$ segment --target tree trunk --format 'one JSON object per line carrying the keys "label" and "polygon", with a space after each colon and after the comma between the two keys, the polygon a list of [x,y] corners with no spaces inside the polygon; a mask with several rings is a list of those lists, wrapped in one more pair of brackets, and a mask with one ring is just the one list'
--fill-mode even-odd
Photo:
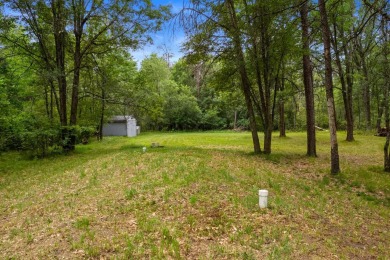
{"label": "tree trunk", "polygon": [[316,143],[315,120],[314,93],[313,88],[313,79],[311,62],[310,57],[310,46],[309,33],[308,10],[308,6],[306,0],[302,5],[300,10],[302,27],[302,31],[303,55],[303,77],[305,92],[306,109],[307,131],[307,155],[315,157],[316,155]]}
{"label": "tree trunk", "polygon": [[60,115],[60,110],[59,99],[56,92],[54,81],[51,79],[49,79],[49,83],[51,88],[51,117],[53,120],[53,97],[55,102],[56,108],[56,109],[59,115]]}
{"label": "tree trunk", "polygon": [[80,41],[76,39],[75,51],[74,56],[74,69],[73,82],[72,91],[71,108],[70,121],[70,125],[76,125],[77,123],[77,115],[79,96],[79,92],[80,72],[81,63],[80,65],[81,58],[80,55],[80,47],[81,42]]}
{"label": "tree trunk", "polygon": [[237,110],[235,110],[234,113],[234,124],[233,129],[236,129],[237,127]]}
{"label": "tree trunk", "polygon": [[271,152],[272,133],[273,128],[272,124],[269,124],[265,126],[264,133],[264,154],[270,154]]}
{"label": "tree trunk", "polygon": [[[279,137],[286,137],[285,119],[285,110],[284,101],[284,97],[280,98],[279,101]],[[282,79],[281,82],[280,86],[280,90],[283,94],[284,88],[284,79]]]}
{"label": "tree trunk", "polygon": [[[73,62],[74,66],[73,71],[72,94],[71,99],[70,122],[69,124],[73,126],[77,124],[77,117],[79,98],[79,90],[81,67],[81,61],[82,57],[81,50],[81,42],[83,31],[82,16],[81,14],[83,9],[74,2],[73,3],[74,15],[74,19],[73,30],[75,38],[75,47],[73,57]],[[71,135],[71,143],[74,150],[76,139],[74,135]],[[83,6],[83,4],[80,5]]]}
{"label": "tree trunk", "polygon": [[286,137],[285,119],[285,115],[284,111],[285,109],[284,105],[284,101],[282,98],[279,102],[279,137]]}
{"label": "tree trunk", "polygon": [[[338,72],[341,85],[342,89],[342,94],[344,106],[345,116],[347,127],[347,134],[346,141],[354,141],[353,130],[353,120],[352,101],[353,100],[349,98],[353,95],[348,91],[352,89],[352,87],[348,87],[346,81],[346,76],[345,76],[343,67],[341,62],[340,55],[337,44],[336,26],[335,25],[334,32],[335,30],[335,35],[333,41],[336,59],[336,64],[338,68]],[[345,57],[345,64],[349,58],[346,53],[344,53]],[[349,82],[350,86],[353,82]],[[346,63],[346,67],[348,66]],[[351,79],[348,80],[351,81]]]}
{"label": "tree trunk", "polygon": [[390,80],[388,73],[389,63],[389,61],[387,57],[388,55],[388,42],[389,44],[388,37],[388,32],[386,24],[386,21],[384,17],[382,17],[381,28],[383,40],[383,64],[384,88],[384,98],[385,104],[384,108],[385,112],[385,118],[387,134],[386,142],[384,148],[384,169],[386,172],[390,172],[390,158],[388,149],[389,147],[390,135],[389,120],[390,122],[389,113],[389,107],[388,100],[389,96]]}
{"label": "tree trunk", "polygon": [[200,99],[200,95],[202,83],[202,79],[203,73],[202,74],[203,67],[203,63],[199,63],[194,66],[194,74],[195,82],[197,93],[197,97],[198,101]]}
{"label": "tree trunk", "polygon": [[54,106],[53,102],[54,94],[52,89],[50,89],[50,120],[53,120],[54,116],[53,115],[53,109],[54,111],[53,106]]}
{"label": "tree trunk", "polygon": [[241,39],[238,28],[238,24],[233,0],[226,0],[227,5],[232,24],[233,32],[233,41],[236,58],[237,65],[241,80],[242,88],[244,95],[248,112],[250,122],[250,126],[252,134],[252,139],[255,153],[261,153],[260,143],[259,141],[256,122],[251,97],[251,90],[250,81],[248,77],[247,71],[246,69],[244,56],[241,44]]}
{"label": "tree trunk", "polygon": [[[384,97],[382,98],[379,97],[380,94],[378,93],[378,115],[376,123],[376,128],[378,134],[381,130],[382,116],[383,116],[387,100],[386,95],[386,90],[384,90]],[[379,102],[379,100],[380,100],[382,101]]]}
{"label": "tree trunk", "polygon": [[329,121],[330,138],[331,146],[331,174],[337,174],[340,172],[339,159],[338,147],[336,127],[336,115],[334,99],[333,94],[333,90],[332,67],[331,62],[332,62],[330,49],[331,43],[330,35],[330,31],[328,23],[327,13],[325,4],[325,0],[319,0],[319,6],[321,21],[323,42],[324,44],[324,50],[325,72],[325,85],[326,89],[327,105]]}
{"label": "tree trunk", "polygon": [[362,92],[363,105],[364,113],[366,124],[366,130],[371,130],[371,101],[370,92],[369,79],[369,75],[365,57],[366,55],[365,51],[363,49],[361,42],[357,42],[356,46],[358,54],[358,65],[363,75]]}
{"label": "tree trunk", "polygon": [[56,67],[55,74],[57,78],[59,89],[59,108],[60,120],[61,126],[67,126],[67,87],[65,65],[65,33],[66,35],[65,26],[66,22],[64,13],[65,5],[63,0],[52,1],[53,24],[55,45]]}
{"label": "tree trunk", "polygon": [[104,120],[105,104],[105,97],[106,99],[105,93],[104,86],[102,86],[102,98],[101,111],[100,120],[99,129],[98,138],[100,141],[103,140],[103,128]]}
{"label": "tree trunk", "polygon": [[390,163],[389,148],[390,134],[388,131],[385,144],[384,149],[384,171],[386,172],[390,172]]}
{"label": "tree trunk", "polygon": [[82,14],[81,16],[83,4],[79,5],[77,3],[73,3],[74,17],[73,31],[75,38],[75,46],[73,58],[74,67],[73,76],[72,95],[71,104],[70,121],[70,125],[77,125],[77,113],[79,97],[80,71],[81,73],[81,61],[82,57],[81,50],[81,43],[83,31]]}
{"label": "tree trunk", "polygon": [[386,26],[386,22],[387,22],[384,17],[382,19],[381,26],[383,41],[383,66],[382,70],[384,81],[384,97],[385,125],[388,132],[390,131],[390,123],[389,106],[389,102],[388,104],[389,99],[390,83],[390,78],[388,70],[390,66],[388,58],[388,54],[389,50],[388,51],[389,39],[388,40],[389,35],[388,26]]}
{"label": "tree trunk", "polygon": [[[50,113],[50,105],[49,96],[48,92],[49,92],[47,85],[45,85],[44,88],[45,104],[46,113],[49,120],[50,118],[51,120]],[[51,91],[50,92],[51,94]]]}
{"label": "tree trunk", "polygon": [[[263,62],[263,75],[265,95],[265,105],[264,103],[265,110],[263,111],[264,123],[265,121],[264,128],[264,154],[271,154],[272,131],[273,125],[273,115],[271,107],[271,87],[272,83],[269,77],[270,65],[270,59],[268,49],[270,44],[269,39],[268,31],[264,25],[262,25],[260,31],[261,31],[261,35],[260,39],[261,43],[261,55]],[[262,22],[265,23],[265,21]],[[275,90],[276,93],[276,87]]]}
{"label": "tree trunk", "polygon": [[347,84],[346,89],[346,98],[348,106],[346,107],[347,129],[347,136],[346,140],[349,141],[353,141],[354,139],[354,127],[353,106],[353,95],[352,97],[353,91],[353,71],[352,66],[351,55],[346,45],[343,45],[343,50],[346,62],[346,80]]}
{"label": "tree trunk", "polygon": [[63,0],[52,1],[51,5],[53,17],[53,26],[55,46],[56,66],[55,74],[56,76],[59,88],[59,111],[61,127],[61,138],[63,142],[63,147],[64,151],[74,150],[74,143],[73,141],[75,138],[71,130],[67,128],[67,88],[66,73],[65,60],[66,52],[65,50],[66,40],[65,36],[66,32],[65,27],[66,23],[65,14],[65,4]]}
{"label": "tree trunk", "polygon": [[365,57],[363,56],[361,57],[363,76],[364,77],[363,84],[363,99],[365,112],[366,122],[366,128],[367,130],[371,130],[371,111],[370,106],[371,108],[370,95],[370,91],[368,73],[368,69],[365,61]]}

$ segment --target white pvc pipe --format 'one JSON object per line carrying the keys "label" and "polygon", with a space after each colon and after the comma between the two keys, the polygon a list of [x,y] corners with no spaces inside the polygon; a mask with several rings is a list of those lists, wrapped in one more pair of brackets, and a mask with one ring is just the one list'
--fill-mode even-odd
{"label": "white pvc pipe", "polygon": [[259,190],[259,204],[260,208],[266,208],[267,206],[268,190]]}
{"label": "white pvc pipe", "polygon": [[146,152],[146,147],[143,147],[142,151],[143,149],[143,152]]}

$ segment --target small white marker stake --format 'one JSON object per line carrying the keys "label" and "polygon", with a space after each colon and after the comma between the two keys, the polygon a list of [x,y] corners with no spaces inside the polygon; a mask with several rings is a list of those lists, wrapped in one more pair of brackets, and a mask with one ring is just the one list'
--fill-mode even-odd
{"label": "small white marker stake", "polygon": [[146,151],[146,147],[143,147],[142,149],[145,154]]}
{"label": "small white marker stake", "polygon": [[266,208],[267,206],[268,190],[259,190],[259,204],[260,208]]}

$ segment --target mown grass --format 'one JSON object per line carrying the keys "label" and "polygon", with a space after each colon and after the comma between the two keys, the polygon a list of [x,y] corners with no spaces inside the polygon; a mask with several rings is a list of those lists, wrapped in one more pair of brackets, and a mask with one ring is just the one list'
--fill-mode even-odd
{"label": "mown grass", "polygon": [[[78,259],[86,258],[127,259],[151,258],[156,259],[293,259],[312,258],[333,259],[337,258],[388,259],[390,244],[390,175],[382,172],[384,138],[364,135],[356,136],[357,141],[351,143],[340,141],[339,148],[342,173],[335,178],[329,175],[329,135],[325,132],[317,134],[318,159],[305,157],[306,137],[304,133],[289,133],[287,138],[273,137],[273,154],[259,156],[252,153],[250,134],[225,131],[200,133],[145,133],[135,138],[110,138],[84,146],[78,146],[74,154],[30,161],[15,153],[4,153],[0,157],[0,259],[28,259],[55,258]],[[269,208],[262,210],[258,209],[258,189],[269,189]],[[164,147],[150,148],[152,142],[158,143]],[[340,140],[346,137],[339,133]],[[141,152],[145,145],[148,151]]]}

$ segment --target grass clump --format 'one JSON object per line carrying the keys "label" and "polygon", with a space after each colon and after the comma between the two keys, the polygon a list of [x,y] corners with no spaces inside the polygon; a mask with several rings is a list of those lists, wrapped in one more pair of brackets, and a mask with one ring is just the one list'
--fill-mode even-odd
{"label": "grass clump", "polygon": [[90,225],[90,220],[88,218],[84,217],[79,219],[75,222],[74,226],[78,229],[87,230],[88,230]]}
{"label": "grass clump", "polygon": [[126,189],[125,192],[125,197],[127,200],[131,200],[132,199],[136,196],[137,192],[134,188],[129,188],[131,189]]}

